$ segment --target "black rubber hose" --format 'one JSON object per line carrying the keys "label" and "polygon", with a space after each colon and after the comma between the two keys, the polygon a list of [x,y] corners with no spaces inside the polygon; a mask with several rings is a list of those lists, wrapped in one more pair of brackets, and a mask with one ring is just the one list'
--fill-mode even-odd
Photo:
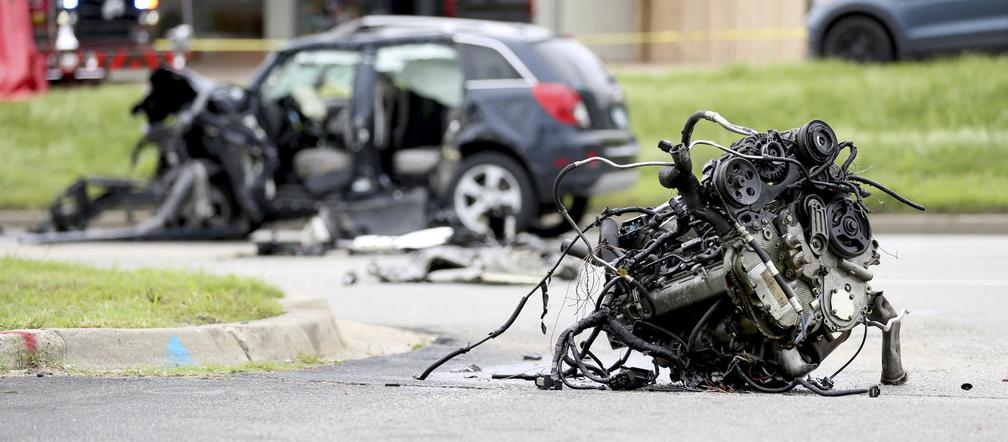
{"label": "black rubber hose", "polygon": [[681,134],[681,143],[684,145],[689,145],[693,130],[700,120],[705,118],[705,116],[708,111],[703,110],[699,110],[689,116],[684,124]]}
{"label": "black rubber hose", "polygon": [[672,169],[666,168],[661,171],[675,171],[670,174],[666,173],[669,177],[663,184],[674,188],[678,191],[682,201],[691,216],[704,221],[713,226],[719,234],[723,236],[731,232],[731,225],[720,213],[704,205],[700,195],[702,188],[701,184],[692,171],[692,161],[690,153],[684,145],[677,145],[669,152],[676,167]]}
{"label": "black rubber hose", "polygon": [[925,207],[908,199],[879,183],[873,180],[855,175],[849,176],[849,180],[869,185],[878,189],[888,194],[900,202],[920,211],[926,211]]}
{"label": "black rubber hose", "polygon": [[691,332],[687,341],[687,345],[686,349],[688,353],[692,353],[695,341],[701,329],[709,319],[714,312],[720,305],[724,298],[720,298],[711,305],[694,327]]}

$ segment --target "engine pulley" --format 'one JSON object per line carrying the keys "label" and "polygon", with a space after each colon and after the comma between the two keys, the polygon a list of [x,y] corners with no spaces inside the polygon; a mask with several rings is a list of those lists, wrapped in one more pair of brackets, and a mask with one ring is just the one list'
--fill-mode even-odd
{"label": "engine pulley", "polygon": [[725,198],[725,202],[733,206],[742,207],[755,203],[760,197],[762,190],[762,183],[757,170],[750,161],[739,157],[734,157],[720,162],[715,173],[715,186],[718,192]]}
{"label": "engine pulley", "polygon": [[868,249],[872,240],[870,225],[864,210],[853,201],[847,198],[838,198],[830,203],[827,209],[827,217],[829,225],[830,247],[835,253],[846,258],[852,258],[860,255]]}
{"label": "engine pulley", "polygon": [[812,120],[798,129],[797,138],[798,153],[800,158],[807,165],[817,165],[821,164],[829,159],[837,149],[837,139],[833,130],[824,122],[820,120]]}

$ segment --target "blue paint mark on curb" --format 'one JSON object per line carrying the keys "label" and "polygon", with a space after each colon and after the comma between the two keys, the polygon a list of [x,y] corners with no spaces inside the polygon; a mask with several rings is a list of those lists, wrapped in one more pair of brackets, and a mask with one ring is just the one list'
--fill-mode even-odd
{"label": "blue paint mark on curb", "polygon": [[173,335],[168,341],[167,348],[167,362],[169,366],[195,365],[195,362],[184,347],[178,337]]}

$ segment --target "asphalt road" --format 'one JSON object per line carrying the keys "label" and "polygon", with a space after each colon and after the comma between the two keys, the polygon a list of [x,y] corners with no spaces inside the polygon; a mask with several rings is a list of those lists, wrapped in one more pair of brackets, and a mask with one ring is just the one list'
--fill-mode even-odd
{"label": "asphalt road", "polygon": [[[881,397],[820,398],[799,389],[785,395],[656,391],[537,391],[530,382],[489,380],[490,373],[536,372],[545,362],[522,360],[527,352],[549,355],[552,339],[539,333],[539,303],[537,295],[508,334],[448,364],[424,383],[410,377],[462,341],[480,338],[504,320],[527,287],[436,284],[381,284],[364,277],[354,286],[341,285],[346,272],[363,270],[371,258],[336,253],[322,258],[254,257],[248,244],[104,244],[25,247],[0,237],[0,253],[81,261],[98,265],[122,267],[167,266],[257,276],[279,285],[293,296],[326,296],[341,318],[433,332],[443,337],[438,343],[407,354],[375,357],[303,371],[214,378],[127,378],[59,376],[0,378],[0,440],[89,439],[93,440],[244,439],[551,439],[702,439],[773,438],[782,440],[837,439],[976,439],[1005,440],[1008,422],[1008,326],[1008,236],[912,236],[888,235],[878,238],[886,253],[872,286],[883,289],[896,307],[913,310],[903,326],[904,365],[911,374],[907,386],[883,387]],[[878,381],[880,333],[872,329],[862,355],[837,380],[838,388],[863,387]],[[574,288],[564,281],[553,281],[548,325],[566,326],[572,317]],[[853,353],[857,342],[848,342],[826,361],[820,372],[833,371]],[[479,372],[456,372],[473,364],[481,368]],[[405,257],[385,256],[376,259],[403,261]]]}

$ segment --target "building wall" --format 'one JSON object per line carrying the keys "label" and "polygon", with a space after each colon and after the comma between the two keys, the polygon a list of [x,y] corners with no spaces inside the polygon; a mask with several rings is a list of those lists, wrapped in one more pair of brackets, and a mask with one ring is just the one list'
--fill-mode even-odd
{"label": "building wall", "polygon": [[651,32],[652,41],[643,44],[641,61],[664,63],[715,64],[736,63],[763,63],[801,60],[806,55],[804,28],[807,5],[805,0],[643,0],[642,29]]}
{"label": "building wall", "polygon": [[[624,34],[637,32],[640,25],[639,0],[539,0],[535,2],[534,23],[548,28],[559,34],[567,34],[576,36],[602,34]],[[637,44],[607,44],[599,45],[589,44],[593,51],[607,62],[636,62],[640,60],[641,45]]]}
{"label": "building wall", "polygon": [[808,8],[808,0],[541,0],[536,2],[535,23],[551,29],[558,33],[575,35],[607,62],[673,63],[711,65],[734,63],[758,64],[802,60],[806,55],[805,18]]}

